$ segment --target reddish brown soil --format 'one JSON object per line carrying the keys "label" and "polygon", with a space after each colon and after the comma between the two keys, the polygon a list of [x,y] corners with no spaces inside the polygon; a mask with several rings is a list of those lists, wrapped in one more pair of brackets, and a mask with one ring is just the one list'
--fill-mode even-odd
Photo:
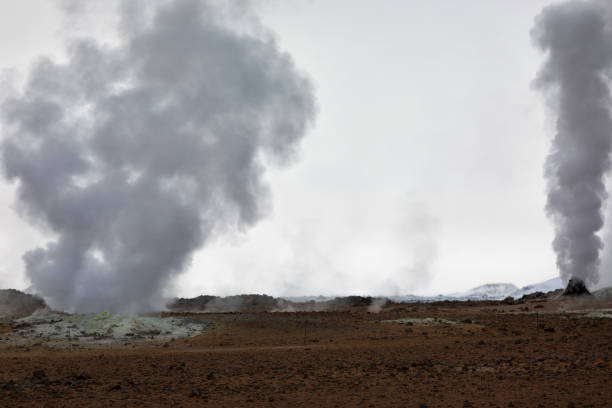
{"label": "reddish brown soil", "polygon": [[[23,349],[5,345],[0,350],[0,407],[21,406],[127,406],[296,407],[324,406],[403,407],[608,407],[612,406],[612,318],[575,318],[567,309],[610,308],[609,303],[544,301],[517,305],[485,303],[452,303],[432,305],[403,305],[388,307],[378,314],[368,314],[365,309],[346,312],[208,314],[200,317],[215,323],[215,327],[201,337],[162,344],[130,344],[108,349],[49,349],[42,344]],[[465,322],[455,326],[408,326],[378,321],[404,317],[438,317]]]}

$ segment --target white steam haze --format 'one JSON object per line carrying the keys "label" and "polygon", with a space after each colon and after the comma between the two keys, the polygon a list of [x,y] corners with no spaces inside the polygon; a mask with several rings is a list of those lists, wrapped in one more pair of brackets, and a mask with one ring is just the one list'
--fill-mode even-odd
{"label": "white steam haze", "polygon": [[[34,136],[32,127],[44,124],[21,117],[11,126],[6,109],[0,124],[1,141],[38,160],[1,163],[13,166],[11,181],[0,177],[0,287],[38,290],[34,277],[45,275],[60,247],[48,248],[50,241],[84,255],[79,274],[67,286],[50,277],[49,287],[68,291],[55,301],[80,307],[105,303],[105,292],[117,290],[117,298],[136,288],[131,300],[122,300],[114,307],[129,309],[155,303],[160,296],[233,295],[243,293],[266,293],[274,296],[435,294],[460,292],[486,283],[509,282],[519,287],[547,280],[559,274],[552,244],[559,226],[568,224],[549,222],[562,213],[552,207],[547,193],[555,190],[554,177],[544,178],[543,167],[558,133],[571,134],[558,127],[566,65],[551,65],[554,45],[536,33],[563,34],[562,28],[542,24],[546,16],[569,10],[568,23],[608,2],[537,0],[410,1],[390,0],[374,4],[369,0],[310,0],[196,1],[202,16],[172,29],[155,23],[154,14],[186,7],[181,1],[0,0],[0,98],[9,97],[26,106],[36,92],[57,105],[62,119],[45,125],[45,137]],[[115,228],[129,218],[151,244],[154,230],[183,237],[176,260],[162,253],[119,260],[121,250],[90,231],[101,230],[131,244],[139,232]],[[608,188],[594,194],[601,208],[584,217],[595,221],[585,234],[596,246],[598,235],[604,246],[598,250],[600,285],[612,285],[612,232]],[[62,191],[21,179],[34,176],[61,146],[74,148],[57,171],[80,196],[70,202]],[[93,272],[113,262],[138,269],[158,256],[166,263],[143,277],[130,272],[125,285],[112,289],[112,271]],[[163,225],[162,211],[197,214],[198,223]],[[275,137],[264,129],[276,120],[305,127],[288,132],[289,139]],[[39,192],[50,190],[47,203],[22,195],[27,185]],[[105,200],[95,183],[105,183],[116,189],[116,200]],[[605,162],[599,162],[596,179],[610,185]],[[309,106],[300,111],[298,100],[278,90],[295,90]],[[209,142],[223,130],[232,135],[213,147]],[[190,49],[208,53],[200,68]],[[193,47],[169,47],[178,38],[187,39]],[[59,146],[35,155],[41,141]],[[39,247],[29,256],[31,268],[27,270],[21,255]],[[185,139],[182,143],[166,143],[166,134]],[[571,34],[567,45],[587,39]],[[111,183],[110,173],[123,174],[118,183]],[[132,219],[138,200],[146,202]],[[556,173],[549,158],[548,176]],[[16,127],[31,127],[22,136]],[[207,71],[188,80],[199,68]],[[172,61],[186,56],[188,64]],[[609,9],[600,18],[608,22]]]}
{"label": "white steam haze", "polygon": [[605,3],[597,0],[565,2],[546,7],[539,16],[532,34],[535,42],[546,54],[546,60],[536,80],[537,87],[550,92],[552,105],[557,117],[556,132],[546,164],[545,172],[548,183],[547,211],[555,225],[554,249],[557,255],[557,265],[563,279],[578,278],[590,286],[599,282],[600,252],[603,246],[599,233],[604,224],[603,207],[607,195],[604,176],[609,172],[612,140],[611,96],[608,86],[612,69],[612,29]]}
{"label": "white steam haze", "polygon": [[142,18],[148,3],[123,3],[120,43],[112,47],[90,39],[75,39],[68,44],[67,62],[41,57],[32,69],[22,91],[8,97],[1,107],[4,130],[2,157],[6,179],[17,183],[18,208],[22,216],[57,235],[43,247],[30,250],[23,256],[32,290],[42,295],[54,308],[83,311],[104,309],[137,311],[159,306],[164,287],[189,264],[193,252],[217,232],[229,228],[249,228],[268,211],[269,190],[261,177],[267,165],[288,163],[315,115],[312,83],[296,71],[291,57],[279,51],[272,37],[261,28],[257,34],[238,32],[224,21],[223,10],[212,2],[178,0],[153,10],[151,19]]}

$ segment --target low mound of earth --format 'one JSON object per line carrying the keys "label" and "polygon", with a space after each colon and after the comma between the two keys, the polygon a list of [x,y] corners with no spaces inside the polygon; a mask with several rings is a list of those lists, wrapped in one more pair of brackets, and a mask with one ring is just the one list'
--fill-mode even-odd
{"label": "low mound of earth", "polygon": [[593,296],[594,296],[599,299],[606,300],[612,300],[612,287],[608,287],[606,288],[602,288],[593,292]]}
{"label": "low mound of earth", "polygon": [[[0,407],[58,406],[129,407],[135,406],[232,407],[366,406],[383,407],[531,407],[610,406],[612,362],[612,301],[596,298],[542,296],[506,301],[449,301],[429,303],[388,303],[372,314],[362,298],[343,303],[344,311],[313,312],[165,313],[160,318],[203,320],[213,323],[201,334],[165,342],[114,342],[98,348],[85,341],[77,347],[54,347],[43,337],[34,343],[4,342],[0,344]],[[89,331],[78,319],[113,321],[117,317],[91,316],[72,317],[58,314],[67,329]],[[53,314],[33,322],[33,318],[19,321],[32,326],[14,327],[0,337],[19,338],[19,330],[34,329],[39,323],[54,327]],[[123,330],[123,338],[137,330]]]}
{"label": "low mound of earth", "polygon": [[29,294],[13,289],[0,289],[0,317],[26,316],[31,314],[40,309],[45,309],[47,306],[43,299],[37,296]]}

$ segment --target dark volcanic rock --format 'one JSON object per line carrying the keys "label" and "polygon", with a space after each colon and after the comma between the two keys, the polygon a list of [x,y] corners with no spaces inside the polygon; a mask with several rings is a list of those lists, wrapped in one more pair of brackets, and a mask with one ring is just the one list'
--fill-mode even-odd
{"label": "dark volcanic rock", "polygon": [[537,291],[532,293],[523,295],[519,300],[521,301],[537,299],[546,297],[546,295],[545,293],[540,291]]}
{"label": "dark volcanic rock", "polygon": [[166,306],[169,311],[174,312],[259,312],[286,311],[341,311],[353,308],[365,308],[380,301],[382,306],[390,301],[385,298],[375,298],[368,296],[355,296],[337,297],[323,301],[310,300],[306,301],[294,301],[282,298],[277,298],[263,294],[245,294],[223,297],[204,295],[193,298],[176,298],[170,301]]}
{"label": "dark volcanic rock", "polygon": [[569,279],[569,281],[563,293],[563,296],[570,296],[591,295],[587,288],[582,280],[575,278]]}
{"label": "dark volcanic rock", "polygon": [[335,299],[339,302],[337,303],[343,303],[349,306],[353,307],[364,306],[368,306],[372,304],[372,297],[368,296],[367,297],[359,296],[348,296],[346,297],[337,298]]}
{"label": "dark volcanic rock", "polygon": [[209,303],[219,298],[215,296],[203,295],[199,296],[194,298],[177,298],[168,303],[167,308],[172,311],[178,311],[182,312],[189,311],[204,311]]}
{"label": "dark volcanic rock", "polygon": [[256,312],[271,311],[279,308],[277,299],[267,295],[251,294],[239,295],[224,297],[202,295],[195,298],[180,298],[172,300],[167,306],[168,310],[176,312],[196,312],[200,311],[213,312]]}

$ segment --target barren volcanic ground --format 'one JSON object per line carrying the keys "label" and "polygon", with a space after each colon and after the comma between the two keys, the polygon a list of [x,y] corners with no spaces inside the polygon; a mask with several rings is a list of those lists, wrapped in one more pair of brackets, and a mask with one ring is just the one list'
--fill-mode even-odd
{"label": "barren volcanic ground", "polygon": [[[215,324],[201,336],[164,343],[138,343],[99,347],[51,347],[40,342],[29,345],[3,344],[0,348],[0,406],[165,406],[264,407],[300,406],[429,407],[608,407],[612,406],[612,335],[611,302],[591,300],[532,299],[521,303],[485,302],[445,302],[433,304],[390,304],[377,314],[368,313],[366,307],[337,312],[190,314],[192,318],[205,320]],[[0,326],[0,333],[10,332],[11,326]]]}

